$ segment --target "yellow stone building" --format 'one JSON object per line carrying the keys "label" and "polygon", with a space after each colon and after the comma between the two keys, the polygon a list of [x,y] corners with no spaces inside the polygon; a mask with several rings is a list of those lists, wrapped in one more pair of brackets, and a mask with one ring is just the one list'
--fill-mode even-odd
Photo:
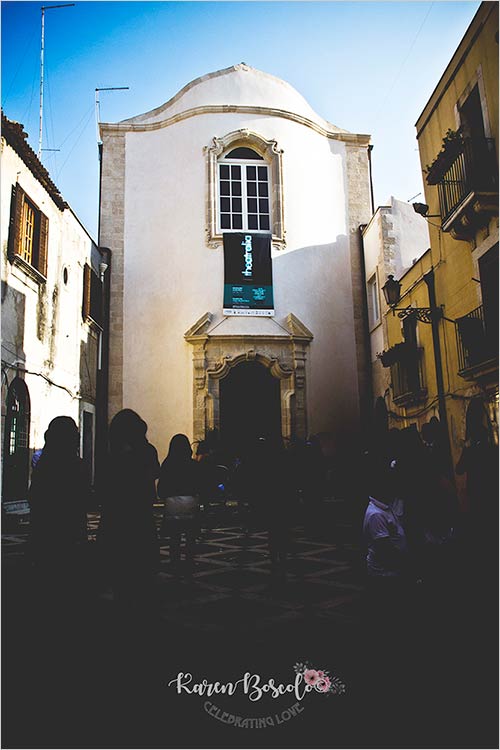
{"label": "yellow stone building", "polygon": [[[498,3],[485,1],[479,8],[470,26],[416,123],[418,144],[424,180],[425,204],[414,204],[415,210],[428,219],[431,246],[400,279],[390,279],[384,294],[392,290],[396,304],[385,312],[388,348],[381,356],[383,365],[390,368],[391,386],[385,400],[389,415],[389,424],[400,428],[416,425],[419,430],[433,416],[440,418],[449,450],[451,466],[455,467],[469,434],[471,421],[478,416],[489,431],[490,439],[498,445],[498,49]],[[462,508],[467,508],[463,477],[455,476]]]}

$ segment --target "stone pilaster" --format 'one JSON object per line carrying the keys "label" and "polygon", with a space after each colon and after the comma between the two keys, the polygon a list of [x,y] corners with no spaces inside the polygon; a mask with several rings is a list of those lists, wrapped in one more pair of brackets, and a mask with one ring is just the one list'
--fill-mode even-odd
{"label": "stone pilaster", "polygon": [[124,291],[124,238],[125,134],[105,134],[102,161],[99,244],[111,248],[110,305],[109,361],[109,386],[108,418],[112,417],[116,412],[123,408],[123,333],[124,315],[123,311]]}
{"label": "stone pilaster", "polygon": [[358,386],[358,394],[361,424],[364,423],[371,411],[370,395],[370,360],[365,325],[365,308],[366,302],[362,255],[362,246],[359,228],[361,224],[367,224],[371,216],[370,179],[369,171],[368,144],[357,145],[346,143],[346,164],[348,199],[348,236],[350,255],[352,286],[353,312],[353,319],[357,364]]}

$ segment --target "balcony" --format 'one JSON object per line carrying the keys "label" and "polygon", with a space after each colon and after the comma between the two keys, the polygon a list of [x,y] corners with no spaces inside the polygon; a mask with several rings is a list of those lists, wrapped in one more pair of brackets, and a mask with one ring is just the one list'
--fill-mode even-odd
{"label": "balcony", "polygon": [[467,380],[475,380],[489,375],[498,369],[498,321],[493,320],[489,325],[485,319],[483,305],[455,321],[459,367],[459,375]]}
{"label": "balcony", "polygon": [[483,138],[468,138],[458,135],[452,140],[448,141],[428,171],[427,184],[438,185],[440,209],[442,220],[442,230],[450,233],[456,239],[471,239],[477,230],[488,223],[490,215],[498,215],[498,182],[494,139]]}
{"label": "balcony", "polygon": [[408,406],[422,402],[427,397],[427,390],[425,386],[423,364],[423,348],[410,345],[406,342],[401,342],[379,356],[384,367],[390,366],[391,372],[391,382],[394,403],[399,406]]}

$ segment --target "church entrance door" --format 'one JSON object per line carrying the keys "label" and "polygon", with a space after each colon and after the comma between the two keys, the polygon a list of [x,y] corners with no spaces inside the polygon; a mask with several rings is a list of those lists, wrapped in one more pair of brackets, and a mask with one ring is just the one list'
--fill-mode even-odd
{"label": "church entrance door", "polygon": [[244,362],[234,366],[220,382],[220,432],[223,439],[235,451],[244,451],[248,443],[259,437],[274,439],[281,437],[280,381],[274,377],[265,366],[257,362]]}

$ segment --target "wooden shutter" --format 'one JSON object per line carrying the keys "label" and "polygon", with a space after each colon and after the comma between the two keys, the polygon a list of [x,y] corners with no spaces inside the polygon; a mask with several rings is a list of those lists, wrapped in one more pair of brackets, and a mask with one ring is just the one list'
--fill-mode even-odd
{"label": "wooden shutter", "polygon": [[90,317],[91,305],[91,273],[92,273],[90,265],[85,264],[84,268],[83,289],[83,294],[82,315],[84,320],[86,320]]}
{"label": "wooden shutter", "polygon": [[12,186],[11,201],[11,210],[9,227],[8,250],[8,258],[12,261],[15,255],[21,255],[21,249],[22,214],[22,208],[25,194],[21,187],[17,183]]}
{"label": "wooden shutter", "polygon": [[38,249],[38,270],[43,276],[47,276],[48,243],[48,230],[49,220],[44,214],[40,212],[39,248]]}

